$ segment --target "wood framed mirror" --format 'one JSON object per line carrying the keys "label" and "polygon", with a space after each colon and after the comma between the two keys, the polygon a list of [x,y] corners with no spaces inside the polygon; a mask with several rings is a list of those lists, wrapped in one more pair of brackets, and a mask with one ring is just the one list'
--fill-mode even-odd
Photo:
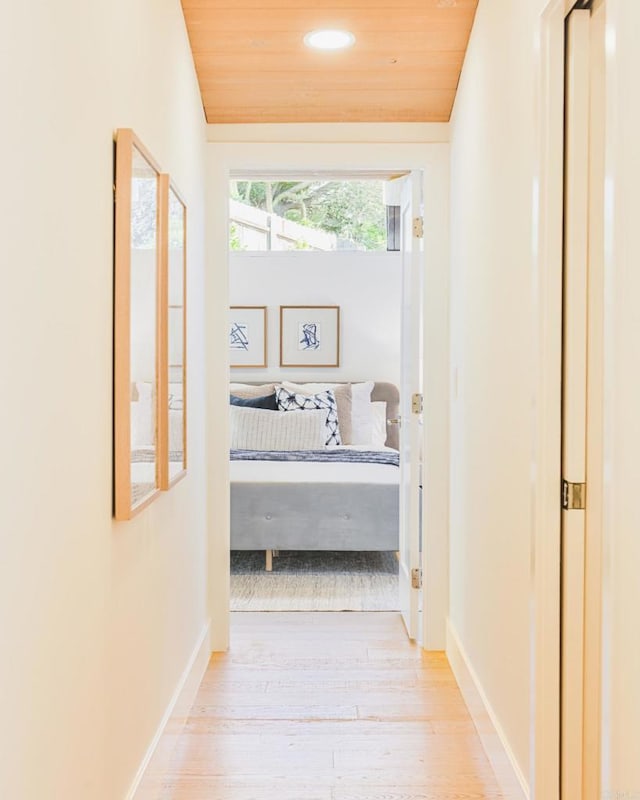
{"label": "wood framed mirror", "polygon": [[161,207],[166,216],[162,226],[166,233],[164,244],[161,296],[162,315],[161,320],[160,419],[160,487],[167,490],[187,474],[187,448],[186,444],[187,424],[186,294],[186,267],[187,207],[180,193],[168,175],[161,175],[160,180]]}
{"label": "wood framed mirror", "polygon": [[115,254],[114,341],[114,515],[117,520],[128,520],[148,505],[160,492],[159,411],[159,376],[161,368],[161,294],[163,223],[167,212],[162,212],[161,173],[159,165],[131,129],[120,129],[116,132],[115,163]]}

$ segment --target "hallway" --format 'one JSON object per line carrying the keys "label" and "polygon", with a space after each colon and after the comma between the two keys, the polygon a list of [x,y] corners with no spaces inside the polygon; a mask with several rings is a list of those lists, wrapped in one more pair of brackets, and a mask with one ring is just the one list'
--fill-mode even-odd
{"label": "hallway", "polygon": [[392,613],[233,613],[230,652],[213,655],[184,731],[179,738],[160,796],[162,800],[399,800],[497,800],[502,796],[444,654],[424,653],[407,641],[399,615]]}

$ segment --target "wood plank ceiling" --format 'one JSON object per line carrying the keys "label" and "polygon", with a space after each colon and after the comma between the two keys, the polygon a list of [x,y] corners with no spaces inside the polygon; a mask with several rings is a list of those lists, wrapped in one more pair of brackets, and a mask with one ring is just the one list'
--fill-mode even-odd
{"label": "wood plank ceiling", "polygon": [[[450,115],[478,0],[284,0],[181,0],[208,123],[303,122],[408,122],[447,121]],[[320,28],[337,28],[352,31],[357,41],[349,50],[328,52],[309,50],[302,41],[307,32]]]}

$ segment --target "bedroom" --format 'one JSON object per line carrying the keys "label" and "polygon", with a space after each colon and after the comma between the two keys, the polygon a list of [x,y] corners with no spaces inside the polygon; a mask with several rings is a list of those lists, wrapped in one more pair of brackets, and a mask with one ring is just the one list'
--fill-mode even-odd
{"label": "bedroom", "polygon": [[[398,610],[398,454],[399,424],[398,389],[401,378],[402,257],[397,226],[398,183],[379,175],[353,175],[357,179],[331,181],[328,175],[310,184],[292,183],[307,195],[311,216],[326,216],[329,204],[349,194],[357,200],[345,200],[349,222],[337,235],[323,231],[332,223],[296,225],[297,208],[288,214],[289,219],[263,211],[265,185],[271,193],[292,184],[232,181],[232,196],[254,190],[254,207],[231,198],[229,267],[231,395],[232,405],[231,524],[231,610]],[[313,452],[262,455],[245,450],[249,440],[238,441],[242,426],[259,418],[269,425],[292,419],[271,413],[276,407],[276,388],[280,399],[307,396],[306,409],[327,390],[336,396],[341,446],[320,455],[332,463],[319,463]],[[306,351],[297,347],[299,322],[304,314],[320,316],[316,331],[329,349],[319,348],[316,340]],[[238,409],[239,403],[265,404],[257,397],[269,394],[268,410]],[[343,463],[346,458],[370,461],[370,451],[379,463]],[[270,438],[264,449],[280,449],[277,443]],[[273,459],[298,459],[293,463],[272,463]],[[295,340],[292,352],[286,350],[290,336]],[[251,330],[251,348],[242,333]]]}

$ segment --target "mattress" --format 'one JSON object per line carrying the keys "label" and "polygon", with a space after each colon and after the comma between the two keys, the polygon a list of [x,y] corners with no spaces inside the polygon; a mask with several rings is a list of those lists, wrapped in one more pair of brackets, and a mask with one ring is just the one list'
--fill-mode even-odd
{"label": "mattress", "polygon": [[231,477],[231,549],[248,550],[270,549],[293,550],[397,550],[399,519],[399,468],[385,464],[352,463],[232,461],[230,465]]}
{"label": "mattress", "polygon": [[[383,464],[359,463],[335,463],[284,461],[231,461],[230,466],[230,478],[232,483],[289,483],[293,484],[312,483],[384,484],[399,485],[399,469],[395,466]],[[374,448],[350,446],[334,449],[370,451]],[[390,451],[390,448],[377,448],[381,451]]]}

